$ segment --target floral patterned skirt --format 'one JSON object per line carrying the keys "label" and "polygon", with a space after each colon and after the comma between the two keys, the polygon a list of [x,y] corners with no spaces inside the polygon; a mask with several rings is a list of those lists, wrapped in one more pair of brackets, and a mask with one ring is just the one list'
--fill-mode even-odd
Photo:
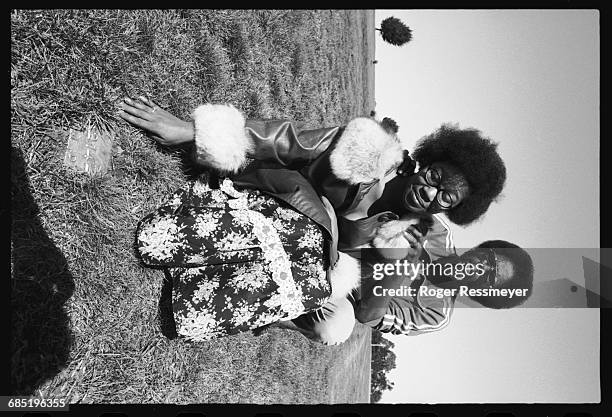
{"label": "floral patterned skirt", "polygon": [[227,178],[218,189],[212,189],[200,181],[193,182],[174,193],[168,202],[139,222],[136,241],[139,254],[145,265],[167,268],[173,280],[173,311],[178,334],[191,340],[198,341],[239,333],[281,320],[289,320],[320,307],[327,301],[331,293],[331,287],[327,278],[323,236],[319,227],[314,221],[277,200],[254,190],[237,191]]}

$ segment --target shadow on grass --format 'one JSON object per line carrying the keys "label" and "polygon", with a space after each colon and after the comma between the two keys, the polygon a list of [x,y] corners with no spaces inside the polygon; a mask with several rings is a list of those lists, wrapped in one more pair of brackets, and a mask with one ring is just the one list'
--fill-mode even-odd
{"label": "shadow on grass", "polygon": [[10,395],[29,395],[44,382],[57,374],[66,365],[73,336],[69,326],[69,319],[62,305],[74,294],[74,280],[68,269],[67,261],[62,253],[48,236],[39,219],[39,209],[33,197],[21,149],[11,147],[11,190],[12,212],[11,237],[12,248],[11,307],[11,360]]}

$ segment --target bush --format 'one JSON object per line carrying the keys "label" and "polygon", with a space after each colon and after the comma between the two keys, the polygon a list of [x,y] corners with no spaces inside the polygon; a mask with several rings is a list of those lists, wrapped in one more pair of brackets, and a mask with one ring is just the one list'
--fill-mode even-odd
{"label": "bush", "polygon": [[382,21],[380,30],[383,40],[393,45],[400,46],[408,42],[412,39],[412,32],[410,28],[403,23],[398,19],[394,17],[389,17]]}

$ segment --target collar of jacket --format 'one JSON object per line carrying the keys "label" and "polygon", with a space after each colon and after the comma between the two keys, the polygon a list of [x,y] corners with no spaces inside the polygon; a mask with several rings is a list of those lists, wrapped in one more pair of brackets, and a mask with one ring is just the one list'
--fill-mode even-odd
{"label": "collar of jacket", "polygon": [[405,153],[397,137],[388,133],[375,121],[369,118],[358,118],[351,120],[344,128],[339,129],[330,146],[300,171],[315,188],[318,193],[328,198],[335,209],[337,214],[342,215],[356,207],[370,190],[385,176],[396,169],[404,159]]}

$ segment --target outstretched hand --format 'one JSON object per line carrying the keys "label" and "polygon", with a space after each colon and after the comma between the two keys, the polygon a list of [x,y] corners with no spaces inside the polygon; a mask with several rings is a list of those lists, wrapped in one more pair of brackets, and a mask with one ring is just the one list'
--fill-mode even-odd
{"label": "outstretched hand", "polygon": [[125,98],[117,105],[120,107],[119,116],[134,126],[144,130],[161,145],[170,146],[183,144],[194,140],[194,127],[193,122],[183,121],[162,108],[151,100],[141,95],[138,99]]}

